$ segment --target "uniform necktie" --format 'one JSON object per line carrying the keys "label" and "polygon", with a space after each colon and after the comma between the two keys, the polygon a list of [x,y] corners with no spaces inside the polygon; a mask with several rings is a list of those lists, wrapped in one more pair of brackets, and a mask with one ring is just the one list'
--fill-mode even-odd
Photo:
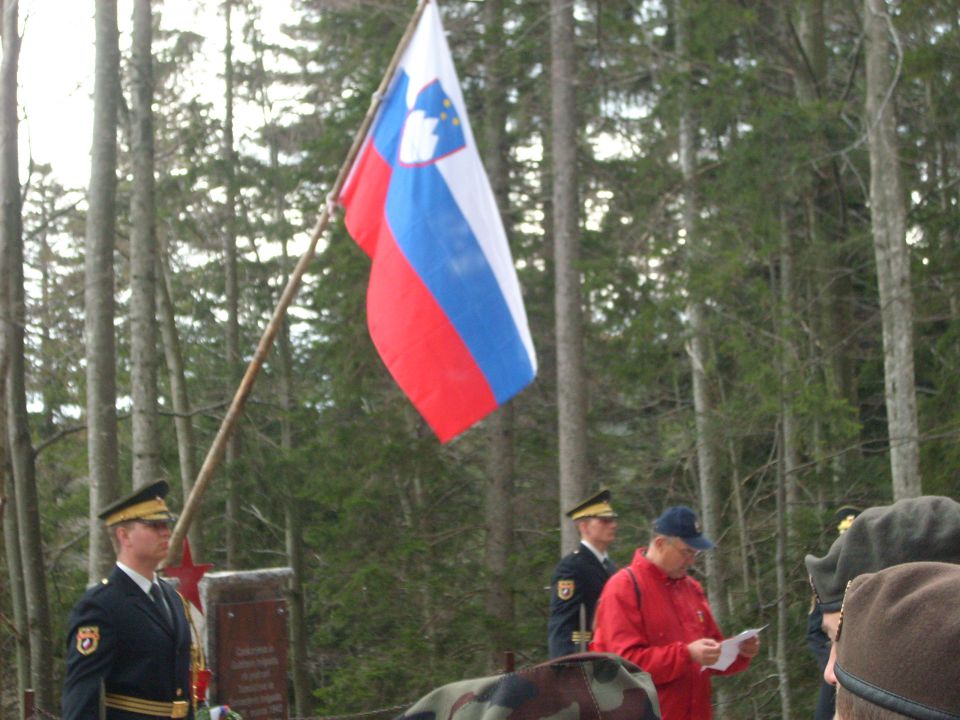
{"label": "uniform necktie", "polygon": [[602,563],[604,567],[608,574],[612,574],[614,569],[612,561],[608,557],[603,559]]}
{"label": "uniform necktie", "polygon": [[168,625],[172,625],[172,618],[158,583],[152,582],[150,589],[149,594],[160,609],[162,614]]}

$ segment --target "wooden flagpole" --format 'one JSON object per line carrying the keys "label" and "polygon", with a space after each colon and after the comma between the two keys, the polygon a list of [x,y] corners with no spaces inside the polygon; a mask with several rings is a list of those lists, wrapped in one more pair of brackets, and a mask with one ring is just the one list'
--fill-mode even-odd
{"label": "wooden flagpole", "polygon": [[329,223],[333,202],[339,195],[376,115],[402,56],[412,37],[423,11],[430,0],[420,0],[413,16],[409,22],[379,86],[329,194],[329,199],[313,229],[308,247],[299,259],[257,347],[204,461],[171,536],[168,552],[164,565],[172,565],[179,556],[184,538],[199,507],[204,493],[211,482],[215,471],[223,457],[227,441],[239,419],[257,376],[271,348],[288,309],[298,290],[308,265],[314,256],[317,244]]}

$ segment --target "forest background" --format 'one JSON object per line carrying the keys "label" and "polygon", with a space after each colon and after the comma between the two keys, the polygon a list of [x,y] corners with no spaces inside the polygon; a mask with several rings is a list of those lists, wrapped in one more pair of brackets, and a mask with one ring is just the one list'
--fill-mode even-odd
{"label": "forest background", "polygon": [[[693,504],[720,545],[697,571],[727,632],[770,622],[761,654],[749,672],[714,683],[719,712],[730,719],[810,717],[819,677],[803,638],[811,597],[801,557],[825,551],[834,536],[833,511],[840,503],[867,506],[917,494],[959,495],[960,217],[957,210],[960,2],[623,0],[446,0],[441,7],[477,138],[502,209],[540,361],[540,377],[507,407],[444,447],[437,442],[387,375],[366,334],[364,300],[368,261],[336,222],[329,229],[248,403],[190,536],[195,559],[221,569],[292,566],[291,694],[296,715],[343,714],[403,705],[441,683],[498,670],[508,649],[525,665],[544,659],[550,570],[574,538],[560,511],[599,485],[611,487],[621,523],[613,557],[622,566],[650,533],[650,522],[667,504]],[[414,6],[406,0],[294,0],[282,37],[264,38],[261,2],[212,1],[219,24],[200,28],[167,24],[163,2],[97,0],[97,73],[89,186],[65,186],[56,166],[16,158],[18,2],[3,0],[2,98],[4,479],[0,660],[2,717],[14,717],[23,687],[36,687],[40,706],[57,714],[67,613],[78,596],[111,560],[94,512],[110,498],[164,476],[184,498],[330,187]],[[220,97],[209,96],[210,59],[218,64]],[[118,43],[117,8],[134,21]]]}

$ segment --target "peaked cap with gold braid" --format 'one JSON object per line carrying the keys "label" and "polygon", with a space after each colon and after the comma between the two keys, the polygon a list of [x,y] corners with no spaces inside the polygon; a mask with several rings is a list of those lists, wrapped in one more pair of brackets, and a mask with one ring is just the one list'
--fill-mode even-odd
{"label": "peaked cap with gold braid", "polygon": [[609,490],[604,489],[587,498],[566,513],[569,518],[574,521],[593,517],[599,517],[616,518],[617,514],[613,509],[610,502],[611,494]]}
{"label": "peaked cap with gold braid", "polygon": [[98,517],[103,520],[108,527],[127,521],[133,520],[174,522],[177,516],[169,510],[164,500],[169,490],[169,484],[164,480],[161,480],[139,489],[127,496],[116,501],[105,508],[99,513]]}
{"label": "peaked cap with gold braid", "polygon": [[834,515],[838,534],[842,534],[848,530],[857,516],[862,512],[863,509],[848,505],[838,508]]}

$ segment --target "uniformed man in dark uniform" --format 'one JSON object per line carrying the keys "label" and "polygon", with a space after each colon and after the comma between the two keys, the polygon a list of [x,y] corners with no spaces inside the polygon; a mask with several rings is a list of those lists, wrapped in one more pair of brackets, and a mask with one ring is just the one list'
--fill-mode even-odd
{"label": "uniformed man in dark uniform", "polygon": [[107,579],[87,590],[72,610],[68,623],[67,669],[62,698],[62,720],[128,720],[147,718],[193,718],[191,695],[191,631],[181,596],[155,573],[167,554],[174,516],[163,501],[170,487],[161,480],[114,503],[98,515],[108,527],[117,557],[117,564]]}
{"label": "uniformed man in dark uniform", "polygon": [[[814,597],[813,607],[808,617],[807,631],[806,635],[807,645],[816,658],[820,673],[820,686],[817,703],[815,710],[814,720],[833,720],[835,713],[835,687],[823,680],[823,673],[829,659],[831,647],[829,637],[823,632],[822,625],[823,615],[819,604]],[[842,506],[835,514],[838,534],[842,535],[850,526],[861,510],[851,506]]]}
{"label": "uniformed man in dark uniform", "polygon": [[577,652],[590,641],[595,606],[606,581],[617,569],[606,553],[615,538],[617,515],[610,504],[610,491],[603,490],[583,501],[565,514],[577,524],[581,539],[580,544],[576,550],[562,559],[555,569],[551,583],[550,614],[548,624],[548,638],[549,656],[553,658]]}

